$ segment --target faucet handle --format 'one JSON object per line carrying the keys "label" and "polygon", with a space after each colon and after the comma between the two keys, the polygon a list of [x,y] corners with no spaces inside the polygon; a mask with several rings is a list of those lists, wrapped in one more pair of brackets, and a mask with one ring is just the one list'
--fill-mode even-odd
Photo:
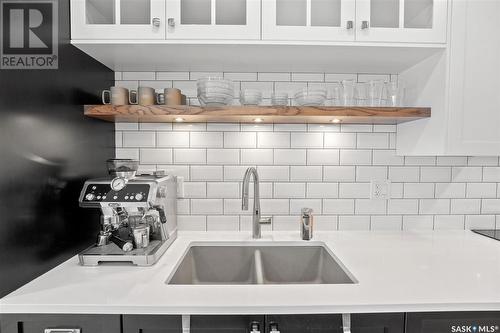
{"label": "faucet handle", "polygon": [[261,217],[259,220],[259,224],[271,224],[272,222],[272,217]]}

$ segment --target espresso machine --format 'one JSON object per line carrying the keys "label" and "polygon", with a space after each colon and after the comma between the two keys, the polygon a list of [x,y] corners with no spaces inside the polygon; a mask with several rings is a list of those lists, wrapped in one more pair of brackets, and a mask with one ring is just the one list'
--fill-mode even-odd
{"label": "espresso machine", "polygon": [[80,195],[79,202],[81,207],[97,208],[101,209],[101,229],[97,237],[96,243],[79,254],[79,261],[81,265],[89,265],[93,266],[106,263],[128,263],[140,266],[150,266],[157,262],[162,255],[177,237],[176,203],[177,195],[177,180],[175,176],[167,175],[163,172],[137,175],[138,161],[126,159],[112,159],[107,161],[110,178],[91,179],[86,181]]}

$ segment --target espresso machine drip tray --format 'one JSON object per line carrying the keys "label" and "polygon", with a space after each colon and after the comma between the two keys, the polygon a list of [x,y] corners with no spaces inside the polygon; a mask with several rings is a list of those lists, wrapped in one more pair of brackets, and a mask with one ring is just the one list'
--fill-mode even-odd
{"label": "espresso machine drip tray", "polygon": [[154,264],[168,248],[175,238],[174,237],[165,241],[153,240],[146,248],[136,249],[129,252],[125,252],[113,243],[102,246],[95,246],[90,247],[79,254],[79,260],[81,265],[90,266],[96,266],[102,264],[118,263],[142,266],[149,266]]}

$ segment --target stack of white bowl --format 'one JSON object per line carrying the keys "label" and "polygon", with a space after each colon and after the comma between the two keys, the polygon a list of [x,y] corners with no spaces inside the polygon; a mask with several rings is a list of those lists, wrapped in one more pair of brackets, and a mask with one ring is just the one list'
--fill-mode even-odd
{"label": "stack of white bowl", "polygon": [[243,105],[259,105],[262,101],[262,92],[256,89],[244,89],[240,91],[240,103]]}
{"label": "stack of white bowl", "polygon": [[325,101],[327,97],[327,93],[326,89],[318,88],[304,88],[295,94],[295,101],[297,105],[302,106],[315,106],[324,105]]}
{"label": "stack of white bowl", "polygon": [[197,94],[199,101],[202,106],[223,106],[232,104],[234,96],[234,90],[232,81],[224,79],[220,77],[206,77],[198,79],[197,84]]}

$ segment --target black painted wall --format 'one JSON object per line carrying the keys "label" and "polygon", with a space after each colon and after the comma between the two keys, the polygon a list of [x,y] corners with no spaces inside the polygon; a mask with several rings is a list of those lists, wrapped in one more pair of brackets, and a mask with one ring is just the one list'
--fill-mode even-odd
{"label": "black painted wall", "polygon": [[69,0],[59,1],[59,70],[0,70],[0,298],[74,255],[94,242],[99,226],[98,211],[78,208],[78,196],[83,182],[86,178],[106,175],[105,160],[114,156],[114,124],[83,117],[83,104],[99,103],[101,90],[114,84],[114,73],[70,44]]}

